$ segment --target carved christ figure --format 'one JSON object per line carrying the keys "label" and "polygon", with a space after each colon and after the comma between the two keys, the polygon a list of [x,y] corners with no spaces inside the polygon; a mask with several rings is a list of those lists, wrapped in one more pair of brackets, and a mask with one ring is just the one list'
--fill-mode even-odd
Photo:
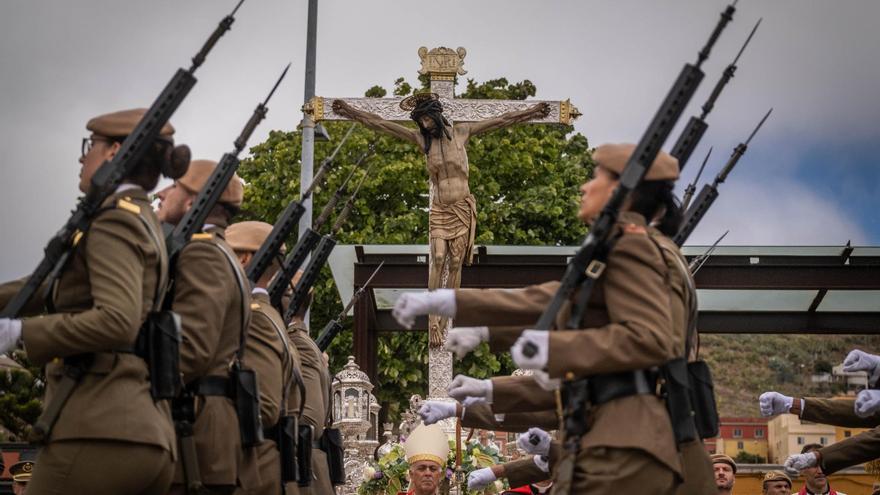
{"label": "carved christ figure", "polygon": [[[384,119],[378,115],[357,109],[342,100],[333,100],[332,109],[338,114],[361,123],[370,128],[416,144],[425,153],[430,186],[429,245],[431,256],[428,286],[431,290],[443,287],[456,288],[460,286],[461,268],[463,263],[471,264],[476,224],[476,202],[469,189],[468,177],[469,169],[466,147],[469,137],[539,117],[546,117],[552,108],[546,103],[539,103],[525,110],[513,111],[482,121],[452,124],[444,117],[442,105],[436,93],[418,93],[403,100],[399,105],[403,110],[411,111],[410,117],[419,125],[417,130]],[[439,347],[443,343],[446,320],[432,316],[429,320],[429,341],[432,347]],[[443,286],[443,267],[448,265],[448,278]]]}

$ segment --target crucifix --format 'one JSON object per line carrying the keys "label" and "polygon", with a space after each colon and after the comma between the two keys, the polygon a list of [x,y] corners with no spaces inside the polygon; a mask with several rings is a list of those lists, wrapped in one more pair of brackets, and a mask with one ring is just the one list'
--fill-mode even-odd
{"label": "crucifix", "polygon": [[[456,98],[454,93],[455,77],[466,73],[463,67],[466,50],[441,47],[430,50],[422,46],[418,51],[422,66],[419,73],[430,78],[430,92],[416,92],[405,98],[339,98],[315,97],[302,108],[316,122],[323,120],[355,120],[370,128],[414,143],[425,153],[429,175],[429,289],[459,288],[462,264],[471,262],[476,225],[476,202],[469,189],[466,146],[469,137],[517,123],[556,123],[569,124],[581,114],[569,101],[470,99]],[[446,398],[446,388],[452,377],[452,356],[442,349],[450,322],[438,316],[429,316],[429,398]],[[418,129],[396,123],[415,121]]]}

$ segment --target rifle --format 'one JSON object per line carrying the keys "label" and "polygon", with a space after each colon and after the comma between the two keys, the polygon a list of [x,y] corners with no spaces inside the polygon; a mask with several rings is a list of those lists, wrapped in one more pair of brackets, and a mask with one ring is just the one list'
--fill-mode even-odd
{"label": "rifle", "polygon": [[[593,283],[604,271],[605,259],[610,248],[609,237],[618,215],[619,211],[630,192],[638,186],[695,92],[704,75],[700,68],[723,30],[732,18],[735,11],[734,3],[726,8],[706,44],[699,53],[696,64],[686,64],[641,138],[621,175],[619,184],[604,207],[578,251],[570,261],[556,293],[536,324],[535,329],[548,330],[554,328],[556,316],[574,291],[580,286],[578,301],[566,326],[570,328],[578,328],[581,313],[585,309]],[[561,493],[570,493],[574,469],[581,438],[587,431],[587,426],[583,420],[589,406],[589,390],[586,379],[573,380],[569,379],[563,382],[563,394],[565,398],[564,422],[565,436],[564,448],[568,454],[558,468]],[[524,356],[534,356],[537,350],[533,344],[523,347]]]}
{"label": "rifle", "polygon": [[288,323],[308,299],[309,292],[336,244],[335,235],[341,228],[353,208],[354,201],[362,185],[369,174],[370,166],[366,171],[358,184],[346,202],[330,232],[322,237],[314,252],[313,256],[296,286],[290,303],[284,315],[284,321]]}
{"label": "rifle", "polygon": [[324,176],[335,159],[337,154],[353,130],[356,124],[352,124],[330,156],[324,159],[308,188],[299,200],[291,202],[277,219],[270,234],[254,255],[251,261],[245,269],[247,277],[253,284],[257,282],[274,259],[278,257],[282,246],[291,233],[305,211],[304,203],[309,199],[315,187],[320,184]]}
{"label": "rifle", "polygon": [[737,68],[736,64],[761,23],[761,19],[759,19],[745,42],[731,64],[726,67],[708,99],[702,106],[702,114],[698,117],[691,117],[686,127],[673,147],[670,154],[678,159],[680,171],[682,170],[708,127],[705,119],[714,107],[715,103],[723,89],[733,77]]}
{"label": "rifle", "polygon": [[116,155],[110,160],[103,163],[91,178],[89,191],[79,200],[69,219],[49,241],[44,249],[44,256],[21,289],[6,305],[0,313],[0,317],[15,318],[46,281],[50,286],[65,265],[74,245],[74,240],[87,231],[105,199],[112,195],[123,179],[131,173],[156,140],[161,130],[197,82],[194,73],[202,64],[213,47],[226,31],[230,30],[236,13],[245,0],[240,0],[232,12],[221,20],[217,27],[192,60],[192,64],[188,70],[179,68],[144,115],[131,134],[126,137]]}
{"label": "rifle", "polygon": [[737,145],[721,172],[716,176],[712,184],[704,185],[692,206],[685,212],[682,225],[672,240],[681,247],[697,226],[719,194],[717,188],[719,184],[723,183],[738,161],[746,151],[750,142],[772,112],[772,107],[759,122],[746,141]]}
{"label": "rifle", "polygon": [[682,201],[682,210],[686,211],[689,205],[695,191],[696,186],[703,171],[712,152],[713,148],[711,146],[699,169],[697,174],[692,183],[689,184],[686,189]]}
{"label": "rifle", "polygon": [[284,314],[283,298],[292,278],[322,238],[318,231],[325,222],[343,194],[348,183],[363,161],[373,153],[374,148],[371,144],[369,149],[359,157],[348,176],[336,190],[327,203],[312,227],[307,229],[297,242],[294,249],[290,251],[284,260],[281,268],[269,286],[268,291],[271,305],[278,310],[279,314]]}
{"label": "rifle", "polygon": [[318,348],[323,352],[328,348],[336,336],[343,328],[340,322],[348,313],[354,305],[360,298],[364,294],[365,290],[384,264],[384,260],[370,276],[364,285],[355,292],[349,302],[342,311],[338,314],[336,318],[327,323],[327,324],[319,335],[315,342]]}
{"label": "rifle", "polygon": [[174,260],[196,231],[202,228],[209,213],[217,203],[223,192],[233,177],[240,163],[238,156],[246,145],[253,132],[268,113],[267,104],[286,75],[291,66],[288,64],[263,102],[258,104],[239,136],[235,139],[233,151],[225,153],[207,181],[194,200],[193,204],[180,221],[166,238],[167,249],[170,260]]}
{"label": "rifle", "polygon": [[727,230],[702,254],[694,258],[689,265],[689,268],[692,276],[696,275],[696,274],[706,262],[722,239],[730,232]]}

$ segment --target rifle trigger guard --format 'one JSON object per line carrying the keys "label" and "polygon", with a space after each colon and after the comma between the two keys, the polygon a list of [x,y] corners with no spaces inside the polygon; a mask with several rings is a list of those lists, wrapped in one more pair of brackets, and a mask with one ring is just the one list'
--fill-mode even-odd
{"label": "rifle trigger guard", "polygon": [[599,278],[605,270],[606,266],[604,262],[594,259],[590,263],[587,267],[584,272],[586,276],[595,280]]}

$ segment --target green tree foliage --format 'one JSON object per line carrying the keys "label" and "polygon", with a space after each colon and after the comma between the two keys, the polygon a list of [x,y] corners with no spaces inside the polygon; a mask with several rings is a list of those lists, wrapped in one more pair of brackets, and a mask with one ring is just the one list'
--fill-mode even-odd
{"label": "green tree foliage", "polygon": [[[478,202],[477,245],[570,245],[578,242],[586,230],[575,218],[579,195],[577,190],[592,168],[588,140],[565,125],[520,125],[472,138],[468,147],[471,189]],[[353,214],[337,237],[340,244],[427,244],[428,220],[428,179],[423,152],[413,144],[357,126],[339,153],[336,164],[315,196],[316,215],[347,174],[355,160],[373,142],[377,153],[368,161],[371,169],[353,209]],[[268,140],[251,148],[251,156],[242,162],[239,173],[247,183],[243,219],[260,219],[272,223],[288,202],[299,197],[301,138],[300,132],[271,131]],[[402,333],[380,337],[377,396],[393,420],[397,417],[411,394],[424,394],[427,388],[427,334]],[[530,81],[511,84],[503,78],[481,83],[468,80],[463,98],[491,98],[524,99],[535,94],[536,88]],[[315,334],[342,309],[328,267],[316,285],[316,296],[310,323]],[[480,378],[513,371],[509,357],[492,355],[484,345],[458,364],[456,371]],[[351,321],[347,332],[341,333],[329,350],[332,370],[339,370],[352,350]],[[315,164],[331,153],[337,142],[320,142],[315,145]],[[346,122],[324,122],[332,136],[339,140],[351,124]],[[409,95],[414,88],[401,77],[393,83],[395,96]],[[385,89],[375,85],[367,91],[367,96],[386,95]],[[418,86],[425,87],[426,81],[421,78]]]}
{"label": "green tree foliage", "polygon": [[0,427],[0,441],[22,442],[26,441],[32,425],[37,419],[42,411],[40,400],[45,388],[45,379],[41,372],[40,368],[32,366],[22,352],[16,352],[14,356],[16,362],[22,366],[21,368],[8,368],[0,370]]}
{"label": "green tree foliage", "polygon": [[766,458],[758,454],[751,454],[745,451],[740,451],[734,459],[737,464],[763,464],[767,462]]}

